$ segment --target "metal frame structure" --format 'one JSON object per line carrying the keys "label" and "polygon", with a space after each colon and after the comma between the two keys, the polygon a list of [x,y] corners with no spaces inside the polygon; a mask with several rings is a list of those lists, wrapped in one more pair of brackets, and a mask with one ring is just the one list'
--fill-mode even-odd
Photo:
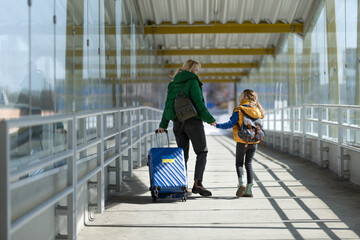
{"label": "metal frame structure", "polygon": [[[316,140],[317,164],[322,167],[328,167],[328,157],[324,158],[324,153],[329,151],[328,147],[324,147],[322,143],[326,142],[336,145],[337,159],[337,164],[338,168],[336,173],[340,176],[346,178],[350,178],[350,171],[349,166],[350,156],[344,150],[351,150],[360,153],[360,145],[358,137],[360,132],[360,126],[354,122],[355,117],[360,113],[360,106],[356,105],[348,105],[313,104],[282,108],[270,110],[266,110],[267,118],[264,123],[264,127],[268,135],[273,135],[265,143],[274,148],[278,148],[282,151],[286,151],[294,155],[298,155],[303,158],[309,158],[312,153],[307,153],[307,139]],[[290,141],[285,141],[285,135],[289,136]],[[298,142],[295,138],[299,138]],[[288,146],[284,145],[288,142]]]}
{"label": "metal frame structure", "polygon": [[[104,210],[105,200],[105,183],[104,179],[105,169],[108,165],[109,170],[116,172],[116,186],[110,189],[120,191],[124,172],[129,176],[133,176],[134,165],[141,166],[147,155],[148,146],[152,147],[155,143],[155,136],[154,132],[157,127],[163,111],[148,107],[138,107],[118,110],[98,111],[48,116],[32,116],[16,119],[4,120],[0,122],[0,138],[1,142],[0,149],[0,198],[1,202],[0,231],[0,238],[10,240],[12,234],[44,211],[54,206],[58,214],[67,216],[67,236],[56,236],[62,239],[76,239],[77,211],[77,188],[86,183],[91,185],[97,189],[97,202],[95,208],[101,214]],[[55,153],[51,152],[49,156],[43,157],[36,163],[19,166],[16,170],[11,170],[10,139],[10,129],[14,128],[38,126],[47,124],[51,125],[60,121],[67,125],[67,148],[63,151]],[[48,176],[57,174],[65,170],[67,174],[67,186],[14,220],[11,212],[12,206],[11,192],[21,187],[36,183]],[[88,118],[96,119],[95,136],[78,143],[79,131],[87,127],[79,122]],[[23,179],[19,178],[33,171],[47,167],[65,159],[67,164],[60,167],[55,167],[36,176]],[[82,176],[78,175],[78,166],[93,159],[97,159],[97,166]],[[115,138],[115,145],[111,150],[115,153],[109,156],[109,149],[104,149],[104,141]],[[97,149],[96,154],[82,158],[80,153],[91,148]],[[61,199],[67,199],[67,206],[56,206]],[[128,165],[127,174],[123,169],[124,164]],[[96,183],[89,180],[96,177]],[[110,129],[107,122],[108,119],[111,125]],[[115,168],[109,165],[115,163]],[[133,152],[137,153],[136,160]]]}

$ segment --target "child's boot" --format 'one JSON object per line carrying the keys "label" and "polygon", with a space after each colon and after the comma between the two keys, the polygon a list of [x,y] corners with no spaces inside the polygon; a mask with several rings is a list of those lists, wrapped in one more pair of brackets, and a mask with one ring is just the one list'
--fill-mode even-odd
{"label": "child's boot", "polygon": [[245,191],[243,195],[245,197],[253,197],[253,184],[251,183],[252,184],[247,184]]}
{"label": "child's boot", "polygon": [[236,194],[237,197],[240,197],[244,195],[245,189],[244,181],[243,177],[239,177],[241,178],[238,178],[239,184],[238,183],[238,188]]}

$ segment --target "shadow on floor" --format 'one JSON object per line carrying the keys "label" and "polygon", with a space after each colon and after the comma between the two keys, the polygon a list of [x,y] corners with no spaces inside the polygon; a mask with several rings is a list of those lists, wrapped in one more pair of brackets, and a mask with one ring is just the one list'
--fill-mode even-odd
{"label": "shadow on floor", "polygon": [[[266,171],[274,178],[287,193],[289,197],[294,199],[297,203],[324,232],[332,239],[340,239],[333,231],[348,230],[347,228],[334,228],[330,227],[316,215],[316,214],[303,200],[307,197],[299,197],[277,176],[276,172],[261,161],[256,158],[257,154],[263,157],[287,171],[291,175],[318,198],[326,204],[338,218],[341,221],[350,229],[360,237],[360,186],[352,183],[338,176],[330,170],[321,168],[311,161],[294,156],[288,154],[268,147],[259,146],[258,150],[255,156],[255,162],[263,166]],[[285,223],[286,226],[296,239],[301,239],[302,237],[291,222],[286,223],[288,218],[276,201],[276,197],[272,197],[262,182],[257,178],[255,170],[255,180],[257,185]],[[235,157],[235,153],[218,139],[214,138],[221,144],[229,150]],[[231,137],[229,138],[233,141]]]}
{"label": "shadow on floor", "polygon": [[[328,206],[338,218],[360,237],[360,186],[352,183],[338,176],[328,169],[323,169],[314,163],[310,161],[268,148],[261,148],[259,154],[276,164],[286,169],[288,173],[301,182],[304,187],[305,187]],[[279,181],[280,185],[302,208],[311,218],[313,220],[320,220],[316,213],[303,202],[301,198],[297,198],[290,188],[280,181]],[[318,225],[333,239],[340,239],[334,234],[333,230],[324,223],[319,222]],[[258,161],[258,163],[264,167],[275,180],[280,180],[273,171],[264,164]],[[265,187],[259,183],[259,187],[265,194],[270,196],[267,192]]]}

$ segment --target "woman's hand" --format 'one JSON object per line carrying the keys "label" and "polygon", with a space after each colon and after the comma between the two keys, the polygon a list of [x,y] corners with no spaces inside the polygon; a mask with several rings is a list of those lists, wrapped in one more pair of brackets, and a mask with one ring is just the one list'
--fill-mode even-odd
{"label": "woman's hand", "polygon": [[164,128],[159,128],[157,129],[158,133],[162,133],[166,131],[165,130]]}
{"label": "woman's hand", "polygon": [[217,122],[216,121],[210,124],[211,126],[216,127]]}

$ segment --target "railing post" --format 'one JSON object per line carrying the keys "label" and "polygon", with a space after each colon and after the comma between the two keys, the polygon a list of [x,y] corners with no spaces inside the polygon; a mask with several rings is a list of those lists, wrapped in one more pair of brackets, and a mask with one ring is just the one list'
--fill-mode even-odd
{"label": "railing post", "polygon": [[318,157],[317,161],[319,166],[322,166],[323,155],[322,142],[322,137],[323,133],[322,128],[322,118],[323,118],[322,114],[323,110],[321,106],[318,106],[318,130],[317,147],[317,153]]}
{"label": "railing post", "polygon": [[97,116],[97,138],[100,138],[101,142],[97,144],[97,166],[101,166],[101,170],[97,173],[97,212],[99,213],[103,213],[105,206],[105,196],[104,169],[104,145],[103,141],[104,133],[104,125],[103,120],[104,114],[101,112],[102,113]]}
{"label": "railing post", "polygon": [[121,125],[120,123],[121,119],[121,115],[120,111],[119,111],[115,113],[115,130],[117,133],[117,135],[115,137],[115,154],[119,154],[119,158],[118,156],[115,161],[116,185],[116,190],[118,193],[121,189],[122,179],[121,173],[122,169],[121,165],[121,153],[120,155],[121,149],[121,141],[120,139],[121,135],[120,131],[121,129]]}
{"label": "railing post", "polygon": [[143,130],[145,135],[144,140],[144,153],[145,159],[147,158],[147,154],[148,150],[147,146],[148,144],[148,137],[146,136],[148,133],[148,123],[149,125],[148,120],[149,120],[148,113],[148,108],[145,108],[144,111],[144,119]]}
{"label": "railing post", "polygon": [[137,147],[137,152],[138,164],[140,168],[142,165],[142,161],[141,140],[141,109],[138,109],[136,113],[137,121],[137,142],[138,140]]}
{"label": "railing post", "polygon": [[338,109],[338,146],[337,150],[338,168],[338,174],[339,176],[343,176],[343,157],[342,159],[343,151],[342,145],[343,141],[343,131],[342,127],[343,121],[343,110],[341,106],[339,106]]}
{"label": "railing post", "polygon": [[132,132],[133,132],[132,129],[132,110],[129,110],[128,115],[129,130],[128,131],[128,142],[127,142],[129,147],[128,150],[128,167],[129,177],[133,177],[133,169],[132,152],[132,137],[133,139]]}
{"label": "railing post", "polygon": [[280,143],[280,147],[281,151],[284,151],[284,108],[282,108],[281,111],[281,128]]}
{"label": "railing post", "polygon": [[277,111],[275,107],[273,117],[274,126],[273,129],[274,127],[273,138],[273,148],[276,149],[276,130],[277,132],[276,125],[277,124],[276,119]]}
{"label": "railing post", "polygon": [[290,107],[290,134],[289,149],[289,153],[292,154],[294,153],[293,148],[294,150],[294,108],[292,107]]}
{"label": "railing post", "polygon": [[75,112],[72,120],[68,122],[68,138],[67,140],[69,149],[72,149],[73,152],[72,157],[68,157],[68,162],[67,177],[68,185],[73,188],[71,193],[67,197],[67,235],[68,239],[76,239],[77,231],[77,219],[76,221],[77,213],[77,175],[76,152],[76,117]]}
{"label": "railing post", "polygon": [[302,106],[301,111],[302,109],[301,116],[302,133],[302,144],[301,157],[304,158],[306,157],[306,120],[305,122],[306,116],[306,106]]}
{"label": "railing post", "polygon": [[[154,121],[156,118],[156,114],[157,114],[153,109],[151,112],[151,121],[152,119],[151,128],[151,132],[154,132],[154,123],[155,125]],[[151,135],[150,140],[150,144],[151,144],[150,148],[152,148],[154,146],[155,136],[153,135]]]}
{"label": "railing post", "polygon": [[[266,115],[267,117],[267,124],[268,122],[267,126],[267,130],[270,131],[270,111],[268,110]],[[265,145],[269,146],[269,142],[268,144]]]}
{"label": "railing post", "polygon": [[1,140],[0,149],[0,197],[0,213],[1,211],[0,218],[0,239],[10,239],[11,233],[11,210],[10,187],[10,165],[9,167],[10,157],[10,142],[7,123],[5,120],[0,120],[0,142]]}

